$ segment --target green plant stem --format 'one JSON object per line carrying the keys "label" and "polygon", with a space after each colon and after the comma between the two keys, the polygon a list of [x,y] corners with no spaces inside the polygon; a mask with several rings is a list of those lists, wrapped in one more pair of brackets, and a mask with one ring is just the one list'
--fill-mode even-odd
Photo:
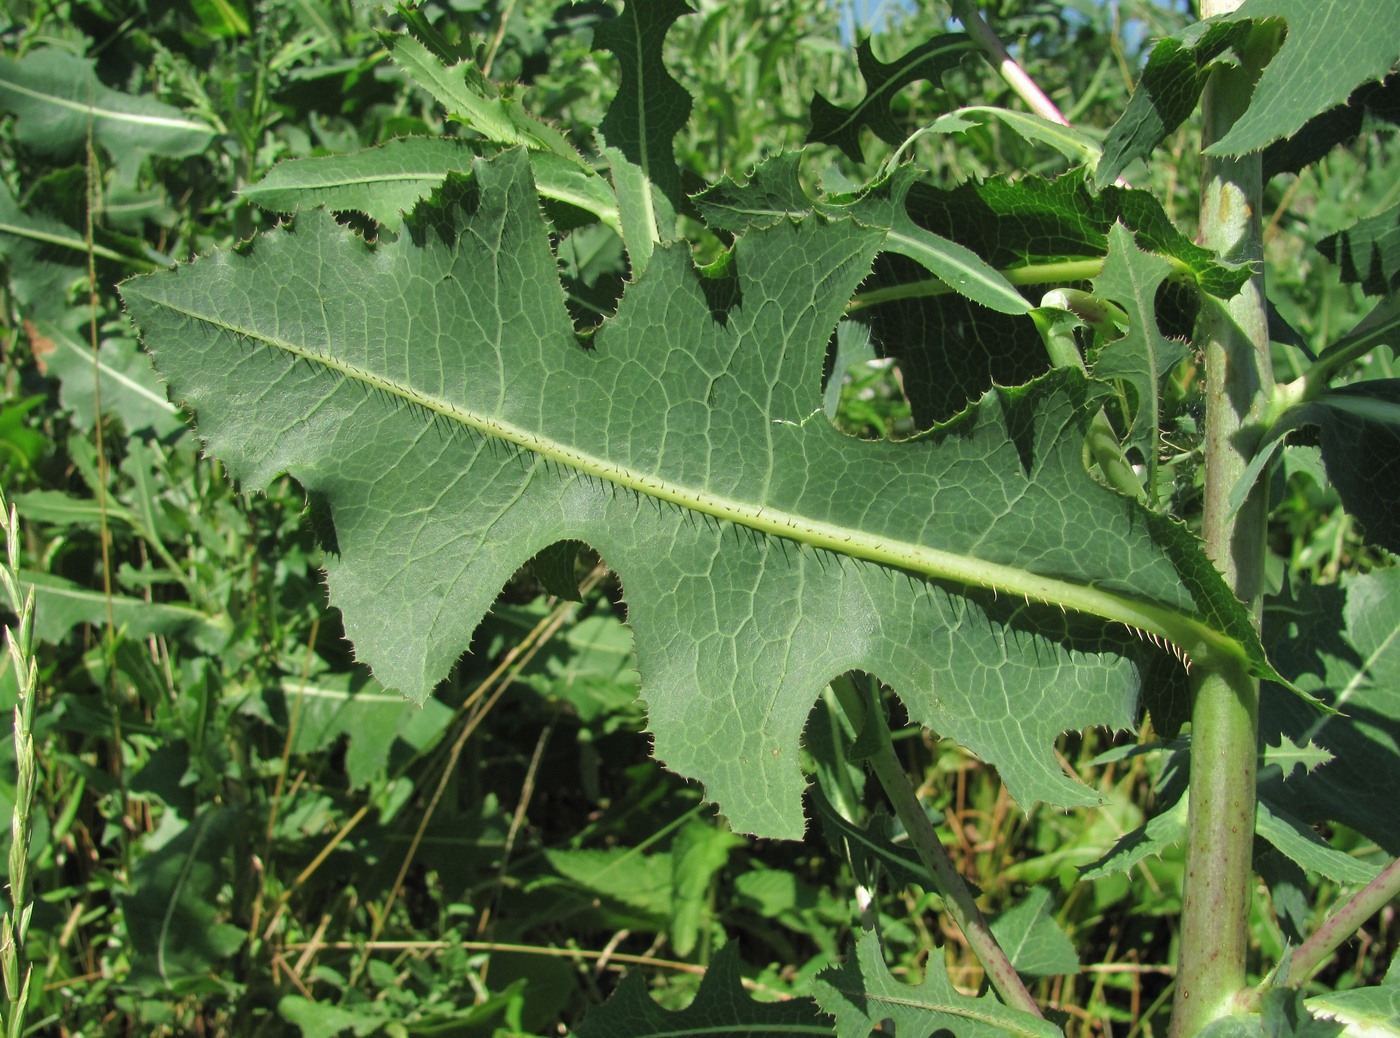
{"label": "green plant stem", "polygon": [[921,860],[935,878],[946,906],[1003,1001],[1011,1007],[1039,1017],[1043,1015],[993,933],[967,885],[946,852],[894,750],[891,735],[872,692],[870,699],[863,699],[849,676],[832,681],[832,688],[862,740],[874,737],[869,762]]}
{"label": "green plant stem", "polygon": [[[1219,657],[1199,662],[1192,675],[1192,742],[1187,854],[1176,995],[1170,1036],[1189,1038],[1214,1019],[1232,1011],[1246,981],[1258,745],[1258,681],[1233,662]],[[1202,532],[1206,549],[1238,597],[1258,614],[1263,579],[1268,490],[1262,479],[1237,513],[1230,512],[1229,497],[1261,439],[1257,421],[1273,384],[1262,277],[1256,276],[1230,301],[1205,300],[1196,332],[1207,371],[1204,512]],[[1261,168],[1258,154],[1241,158],[1204,156],[1200,239],[1229,262],[1258,262],[1262,259]],[[1240,65],[1215,66],[1203,96],[1203,149],[1224,134],[1248,105],[1254,79],[1277,40],[1272,30],[1257,31]],[[1237,7],[1238,0],[1206,0],[1203,18]]]}
{"label": "green plant stem", "polygon": [[1289,962],[1287,971],[1277,978],[1276,983],[1296,986],[1306,980],[1335,950],[1339,945],[1357,932],[1362,925],[1400,894],[1400,859],[1396,859],[1335,912],[1295,950]]}

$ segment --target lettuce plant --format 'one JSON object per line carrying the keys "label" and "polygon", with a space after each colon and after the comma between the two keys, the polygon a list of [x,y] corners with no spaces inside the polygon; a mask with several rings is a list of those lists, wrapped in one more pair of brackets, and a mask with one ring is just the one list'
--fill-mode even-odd
{"label": "lettuce plant", "polygon": [[[594,36],[616,59],[621,83],[593,142],[568,140],[469,62],[453,62],[427,33],[388,40],[393,59],[481,141],[405,139],[351,155],[286,163],[248,193],[295,220],[241,247],[125,283],[122,296],[175,400],[194,410],[202,440],[248,491],[288,473],[301,484],[328,548],[327,585],[358,655],[383,683],[421,704],[446,675],[510,575],[532,559],[564,595],[580,541],[604,557],[624,590],[656,757],[702,786],[737,831],[793,840],[804,833],[803,730],[828,684],[858,735],[849,751],[878,777],[920,857],[917,880],[937,890],[985,966],[996,993],[961,995],[935,965],[918,988],[893,980],[871,932],[801,1000],[763,1007],[741,996],[731,960],[722,960],[690,1009],[672,1018],[630,983],[579,1033],[867,1033],[888,1018],[903,1032],[1054,1034],[1004,946],[1025,943],[1037,916],[995,933],[953,868],[892,750],[879,680],[913,720],[992,762],[1017,803],[1093,806],[1098,796],[1060,768],[1053,741],[1067,729],[1133,727],[1146,708],[1162,732],[1189,721],[1189,792],[1099,867],[1121,868],[1176,839],[1188,845],[1174,1034],[1291,1033],[1338,1018],[1399,1030],[1395,984],[1300,1000],[1310,969],[1398,888],[1400,869],[1363,867],[1313,834],[1317,788],[1260,786],[1260,682],[1271,682],[1279,752],[1318,760],[1363,740],[1353,708],[1392,710],[1400,588],[1385,570],[1349,586],[1375,609],[1333,625],[1363,662],[1324,673],[1272,659],[1260,623],[1270,476],[1295,429],[1318,429],[1327,474],[1374,544],[1397,551],[1397,464],[1396,383],[1355,378],[1359,361],[1395,342],[1395,208],[1343,232],[1330,246],[1345,276],[1382,298],[1362,324],[1309,359],[1292,381],[1276,380],[1260,218],[1264,174],[1297,169],[1344,142],[1337,111],[1380,104],[1400,55],[1400,30],[1385,0],[1339,5],[1250,0],[1156,44],[1127,108],[1102,144],[1064,125],[990,106],[945,114],[915,137],[996,123],[1063,152],[1077,165],[1057,178],[1008,175],[941,188],[903,156],[918,150],[890,106],[906,85],[939,78],[988,42],[980,17],[885,64],[859,49],[867,95],[853,107],[813,98],[811,141],[833,144],[858,164],[869,131],[900,149],[854,190],[814,190],[797,152],[687,191],[673,150],[692,101],[664,66],[663,43],[684,3],[631,1]],[[1257,988],[1245,983],[1255,838],[1311,869],[1367,882],[1337,923],[1308,936]],[[926,430],[901,441],[858,440],[835,429],[823,406],[841,341],[868,334],[903,362],[910,403]],[[1196,240],[1178,230],[1157,198],[1120,180],[1200,106],[1204,122],[1202,215]],[[560,284],[560,236],[593,224],[621,237],[631,272],[613,312],[585,325]],[[1172,389],[1189,363],[1207,379],[1199,505],[1162,458]],[[1399,846],[1394,818],[1363,807],[1342,819],[1391,851]],[[1198,314],[1189,344],[1163,332],[1165,306]],[[346,210],[369,217],[374,236],[335,219]],[[699,265],[687,233],[718,258]],[[1343,62],[1327,46],[1350,40]]]}

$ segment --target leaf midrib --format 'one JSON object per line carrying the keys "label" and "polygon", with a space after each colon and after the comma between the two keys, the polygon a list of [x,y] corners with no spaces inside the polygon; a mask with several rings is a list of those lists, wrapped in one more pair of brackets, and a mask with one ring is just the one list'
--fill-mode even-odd
{"label": "leaf midrib", "polygon": [[747,527],[757,532],[939,580],[1022,599],[1104,619],[1177,645],[1190,659],[1225,657],[1248,663],[1248,652],[1237,640],[1196,618],[1163,606],[1104,589],[1032,573],[1026,570],[841,526],[780,509],[724,497],[707,490],[689,487],[598,457],[496,417],[475,412],[343,360],[166,300],[152,300],[154,304],[242,339],[255,341],[431,412],[485,436],[504,441],[580,473],[686,509]]}
{"label": "leaf midrib", "polygon": [[102,118],[185,131],[193,131],[213,135],[216,131],[208,125],[171,117],[132,113],[100,107],[95,104],[87,104],[29,88],[10,80],[0,80],[0,88],[7,89],[35,100],[65,108],[97,118]]}

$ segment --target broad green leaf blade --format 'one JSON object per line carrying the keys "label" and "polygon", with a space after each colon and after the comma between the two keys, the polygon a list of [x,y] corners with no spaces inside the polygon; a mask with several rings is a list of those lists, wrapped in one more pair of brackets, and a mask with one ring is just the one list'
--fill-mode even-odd
{"label": "broad green leaf blade", "polygon": [[385,690],[375,682],[342,672],[305,680],[284,680],[279,686],[265,690],[262,696],[271,715],[282,719],[297,718],[291,751],[302,755],[330,750],[341,737],[348,737],[345,768],[351,790],[364,788],[387,774],[392,758],[407,749],[422,750],[443,733],[454,716],[450,708],[436,700],[428,700],[420,710],[405,710],[402,695]]}
{"label": "broad green leaf blade", "polygon": [[287,160],[277,164],[265,177],[242,191],[244,197],[267,209],[289,213],[322,205],[333,211],[357,211],[394,230],[401,226],[402,215],[440,186],[450,172],[466,173],[475,155],[468,142],[459,138],[417,138],[394,139],[380,146],[349,154]]}
{"label": "broad green leaf blade", "polygon": [[893,1019],[900,1038],[928,1038],[936,1032],[953,1034],[963,1038],[1004,1038],[1009,1035],[1031,1038],[1060,1038],[1062,1031],[1049,1021],[1005,1006],[993,996],[969,997],[956,992],[937,955],[929,959],[924,980],[916,986],[895,979],[884,962],[879,938],[869,931],[861,937],[854,955],[842,966],[823,971],[813,984],[813,994],[822,1009],[836,1018],[839,1035],[868,1035],[882,1020]]}
{"label": "broad green leaf blade", "polygon": [[21,571],[23,582],[34,584],[36,591],[35,637],[39,642],[57,643],[74,627],[85,623],[104,628],[110,620],[127,638],[140,639],[155,634],[167,634],[192,628],[197,638],[209,644],[218,644],[224,636],[219,627],[207,616],[188,605],[150,602],[120,594],[106,595],[102,591],[89,589],[63,578],[40,572]]}
{"label": "broad green leaf blade", "polygon": [[1321,426],[1321,454],[1330,480],[1350,513],[1359,520],[1366,538],[1392,552],[1400,552],[1400,378],[1355,383],[1326,392],[1308,405],[1310,417]]}
{"label": "broad green leaf blade", "polygon": [[875,57],[870,39],[858,43],[857,60],[868,91],[860,102],[849,108],[834,104],[818,92],[813,95],[810,112],[812,126],[807,142],[834,144],[856,163],[864,161],[860,133],[866,126],[888,144],[899,145],[908,135],[908,129],[901,127],[894,117],[890,103],[900,91],[913,83],[923,80],[940,87],[943,75],[953,69],[976,48],[964,33],[948,33],[936,37],[912,49],[893,61],[886,64]]}
{"label": "broad green leaf blade", "polygon": [[213,127],[185,115],[180,110],[146,97],[123,93],[104,86],[95,75],[94,61],[45,47],[31,52],[19,61],[0,57],[0,108],[17,116],[16,140],[46,155],[68,156],[82,149],[90,133],[94,142],[116,156],[135,151],[180,158],[206,149],[216,132]]}
{"label": "broad green leaf blade", "polygon": [[1383,985],[1320,994],[1307,999],[1307,1008],[1317,1017],[1344,1025],[1343,1036],[1354,1035],[1369,1038],[1400,1038],[1400,985],[1388,979]]}
{"label": "broad green leaf blade", "polygon": [[1400,25],[1393,0],[1351,0],[1347,3],[1318,3],[1313,0],[1247,0],[1229,17],[1237,21],[1283,18],[1288,28],[1281,49],[1262,72],[1248,109],[1226,135],[1206,150],[1211,155],[1239,155],[1260,150],[1273,141],[1292,135],[1314,116],[1344,102],[1359,84],[1381,80],[1400,63]]}
{"label": "broad green leaf blade", "polygon": [[1330,846],[1308,827],[1284,810],[1270,805],[1268,798],[1261,796],[1256,808],[1256,833],[1301,867],[1309,871],[1318,873],[1340,883],[1364,884],[1375,878],[1379,870],[1378,866],[1363,862]]}
{"label": "broad green leaf blade", "polygon": [[1358,284],[1370,295],[1385,295],[1400,289],[1400,204],[1369,218],[1361,221],[1320,241],[1317,246],[1319,253],[1340,266],[1342,280]]}
{"label": "broad green leaf blade", "polygon": [[1131,161],[1148,155],[1194,111],[1211,63],[1223,53],[1243,45],[1247,37],[1249,25],[1217,19],[1192,25],[1178,35],[1160,40],[1154,46],[1126,108],[1105,139],[1102,158],[1094,173],[1095,184],[1101,188],[1113,183]]}
{"label": "broad green leaf blade", "polygon": [[1109,235],[1109,250],[1102,274],[1092,283],[1097,296],[1117,302],[1130,317],[1126,335],[1102,348],[1093,367],[1094,376],[1108,381],[1121,379],[1133,388],[1131,419],[1125,444],[1136,448],[1149,472],[1145,484],[1153,494],[1157,487],[1158,428],[1162,382],[1188,352],[1183,342],[1165,339],[1157,325],[1156,302],[1158,290],[1174,269],[1169,261],[1136,248],[1131,234],[1120,224],[1115,224]]}
{"label": "broad green leaf blade", "polygon": [[798,1038],[805,1035],[831,1038],[831,1024],[808,998],[775,1002],[756,1002],[742,989],[737,946],[731,943],[719,950],[705,974],[696,997],[686,1009],[674,1012],[661,1009],[649,996],[646,982],[638,972],[630,972],[607,1003],[591,1010],[573,1033],[579,1038],[682,1038],[723,1035],[735,1038]]}
{"label": "broad green leaf blade", "polygon": [[1020,903],[1000,914],[991,924],[991,930],[1019,974],[1026,977],[1039,977],[1076,973],[1079,967],[1079,958],[1069,937],[1053,918],[1049,889],[1039,886],[1033,888]]}
{"label": "broad green leaf blade", "polygon": [[1081,463],[1085,416],[1100,405],[1094,386],[1061,371],[1023,388],[996,390],[935,434],[905,444],[846,439],[819,414],[825,345],[884,232],[819,216],[748,233],[735,245],[738,303],[717,322],[683,247],[663,247],[584,350],[571,326],[523,151],[477,163],[472,183],[449,178],[439,205],[420,205],[400,239],[371,247],[319,210],[241,254],[223,254],[124,286],[124,296],[176,398],[195,406],[206,443],[250,489],[288,471],[334,521],[339,555],[327,561],[328,583],[358,652],[384,684],[422,701],[452,666],[500,588],[518,567],[556,540],[585,540],[621,575],[658,758],[703,783],[739,831],[789,837],[802,833],[799,736],[818,692],[832,677],[859,668],[890,682],[915,718],[994,762],[1020,802],[1093,803],[1093,793],[1064,776],[1051,750],[1057,733],[1091,724],[1132,725],[1138,682],[1131,628],[1175,643],[1192,658],[1223,654],[1271,675],[1247,615],[1184,529],[1098,486]]}
{"label": "broad green leaf blade", "polygon": [[[188,826],[140,856],[131,876],[131,893],[121,899],[133,956],[129,983],[147,994],[179,994],[197,987],[242,945],[247,933],[230,923],[220,921],[220,892],[226,883],[231,847],[240,821],[237,809],[212,804],[203,809]],[[173,812],[165,816],[175,825]]]}
{"label": "broad green leaf blade", "polygon": [[1400,773],[1400,609],[1400,569],[1389,568],[1351,579],[1343,586],[1308,586],[1295,600],[1272,601],[1265,612],[1265,635],[1282,673],[1303,690],[1315,694],[1338,713],[1321,714],[1274,687],[1266,686],[1261,702],[1261,734],[1272,743],[1280,733],[1298,743],[1315,743],[1334,754],[1333,760],[1312,772],[1265,787],[1272,800],[1307,822],[1339,821],[1365,835],[1393,854],[1400,852],[1400,818],[1394,809],[1393,775]]}

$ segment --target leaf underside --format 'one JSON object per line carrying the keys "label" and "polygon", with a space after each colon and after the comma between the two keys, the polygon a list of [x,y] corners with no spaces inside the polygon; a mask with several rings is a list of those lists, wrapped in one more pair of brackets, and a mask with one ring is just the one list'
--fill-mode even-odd
{"label": "leaf underside", "polygon": [[1179,641],[1190,653],[1224,651],[1268,671],[1246,617],[1186,532],[1097,485],[1082,465],[1082,423],[1101,397],[1081,376],[1060,371],[1020,389],[996,389],[934,434],[900,444],[843,438],[820,414],[822,360],[834,326],[883,242],[883,230],[818,215],[750,231],[736,244],[737,303],[717,322],[685,248],[662,247],[585,350],[575,338],[523,152],[476,163],[471,180],[451,176],[433,203],[419,205],[399,239],[370,247],[318,209],[246,249],[125,284],[122,293],[176,399],[195,407],[207,446],[251,490],[286,471],[333,517],[338,555],[327,562],[328,583],[351,640],[381,682],[422,702],[451,667],[511,573],[547,546],[570,538],[590,543],[622,577],[657,757],[705,785],[738,830],[785,838],[802,834],[800,735],[820,687],[846,670],[864,669],[892,685],[915,719],[995,762],[1019,802],[1094,803],[1093,793],[1063,774],[1051,751],[1060,731],[1134,723],[1142,647],[1128,625]]}

